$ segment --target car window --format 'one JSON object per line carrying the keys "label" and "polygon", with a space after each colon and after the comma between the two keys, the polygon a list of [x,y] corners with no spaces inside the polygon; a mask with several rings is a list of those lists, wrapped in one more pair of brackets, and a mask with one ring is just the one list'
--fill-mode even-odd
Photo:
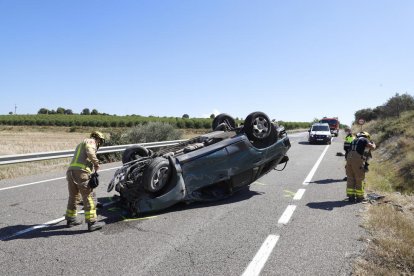
{"label": "car window", "polygon": [[335,120],[321,120],[321,123],[336,124],[337,124],[337,121]]}
{"label": "car window", "polygon": [[312,131],[329,131],[329,127],[327,126],[313,126],[312,129]]}

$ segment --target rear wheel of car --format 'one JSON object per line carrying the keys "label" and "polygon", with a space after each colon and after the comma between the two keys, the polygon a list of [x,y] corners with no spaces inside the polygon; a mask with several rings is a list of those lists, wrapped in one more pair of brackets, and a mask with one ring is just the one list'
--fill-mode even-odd
{"label": "rear wheel of car", "polygon": [[142,182],[145,190],[152,193],[156,193],[163,189],[167,184],[171,175],[171,171],[168,160],[162,157],[158,157],[154,159],[144,171],[143,176],[143,180]]}
{"label": "rear wheel of car", "polygon": [[224,113],[217,115],[214,119],[212,123],[212,129],[215,130],[221,123],[225,123],[232,128],[235,128],[236,126],[235,120],[229,115]]}
{"label": "rear wheel of car", "polygon": [[246,117],[244,124],[244,130],[248,138],[253,141],[258,141],[262,140],[266,138],[270,135],[271,131],[271,122],[266,114],[262,112],[253,112]]}
{"label": "rear wheel of car", "polygon": [[133,146],[126,148],[122,156],[122,163],[127,163],[134,160],[138,159],[140,157],[145,157],[150,156],[150,151],[147,149],[141,146],[136,146],[138,145],[134,146]]}

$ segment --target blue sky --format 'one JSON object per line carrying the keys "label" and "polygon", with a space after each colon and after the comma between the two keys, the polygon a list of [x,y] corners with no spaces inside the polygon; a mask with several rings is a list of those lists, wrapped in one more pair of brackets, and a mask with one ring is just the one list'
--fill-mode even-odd
{"label": "blue sky", "polygon": [[180,117],[186,113],[193,117],[201,117],[222,111],[243,119],[252,111],[263,111],[273,119],[289,121],[308,121],[325,116],[338,116],[342,123],[350,124],[356,110],[383,104],[396,93],[414,94],[413,66],[414,62],[414,1],[331,1],[254,1],[232,0],[210,1],[136,0],[132,1],[76,0],[66,1],[0,0],[0,114],[8,114],[17,104],[17,114],[33,114],[43,107],[51,109],[62,107],[78,112],[87,107],[102,112],[121,115],[132,114]]}

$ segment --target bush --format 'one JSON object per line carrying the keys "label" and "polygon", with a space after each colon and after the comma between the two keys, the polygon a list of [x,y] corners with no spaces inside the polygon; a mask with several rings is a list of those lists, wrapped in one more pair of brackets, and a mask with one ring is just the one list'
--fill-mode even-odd
{"label": "bush", "polygon": [[167,123],[157,122],[150,122],[145,125],[139,125],[132,128],[125,133],[125,143],[144,143],[161,141],[176,140],[181,139],[182,133],[171,125]]}

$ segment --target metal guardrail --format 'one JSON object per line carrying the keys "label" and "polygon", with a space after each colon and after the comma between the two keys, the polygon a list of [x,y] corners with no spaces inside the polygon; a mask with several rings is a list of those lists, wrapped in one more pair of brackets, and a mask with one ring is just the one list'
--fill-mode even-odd
{"label": "metal guardrail", "polygon": [[[0,156],[0,165],[13,164],[27,162],[46,160],[62,158],[68,157],[72,157],[75,150],[63,150],[65,151],[43,152],[26,154],[10,155]],[[98,150],[97,154],[109,153],[123,151],[129,146],[138,145],[148,148],[164,147],[178,144],[188,140],[174,140],[172,141],[167,141],[146,143],[110,146],[103,147]]]}

